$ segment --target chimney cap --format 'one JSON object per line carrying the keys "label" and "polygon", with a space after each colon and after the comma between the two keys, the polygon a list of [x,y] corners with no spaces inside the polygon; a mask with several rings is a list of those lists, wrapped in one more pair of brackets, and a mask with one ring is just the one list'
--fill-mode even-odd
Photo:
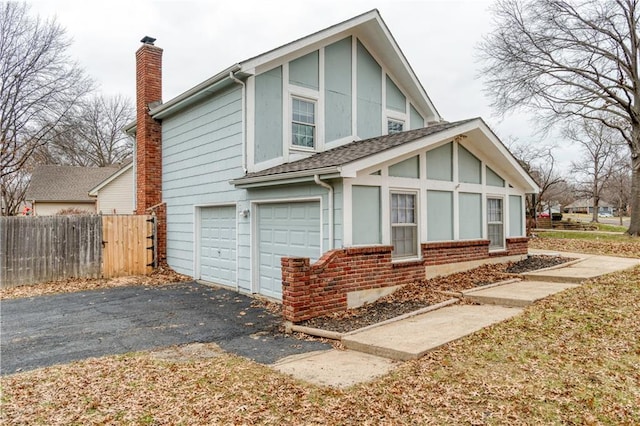
{"label": "chimney cap", "polygon": [[154,43],[156,40],[157,39],[149,36],[144,36],[140,41],[145,44],[154,45]]}

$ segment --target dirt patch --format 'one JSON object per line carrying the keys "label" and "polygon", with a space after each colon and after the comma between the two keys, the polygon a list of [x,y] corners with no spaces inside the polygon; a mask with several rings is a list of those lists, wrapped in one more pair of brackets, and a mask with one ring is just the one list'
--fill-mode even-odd
{"label": "dirt patch", "polygon": [[393,293],[364,306],[326,316],[303,321],[299,325],[344,333],[374,324],[432,305],[445,301],[454,297],[451,293],[456,293],[473,288],[519,277],[519,273],[528,272],[561,264],[574,260],[566,257],[539,255],[541,256],[530,256],[523,261],[493,264],[487,264],[471,270],[409,284],[402,287]]}

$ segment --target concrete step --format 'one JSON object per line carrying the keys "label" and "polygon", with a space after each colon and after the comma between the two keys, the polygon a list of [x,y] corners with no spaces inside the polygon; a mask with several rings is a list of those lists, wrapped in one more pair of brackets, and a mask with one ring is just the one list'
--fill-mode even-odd
{"label": "concrete step", "polygon": [[578,284],[553,282],[529,281],[519,281],[501,285],[469,290],[463,292],[464,298],[476,303],[514,307],[524,307],[544,298],[564,290],[578,286]]}
{"label": "concrete step", "polygon": [[521,308],[508,307],[489,305],[454,305],[423,314],[414,316],[400,321],[349,334],[342,338],[342,343],[346,348],[382,357],[403,361],[419,358],[428,352],[450,342],[470,334],[483,328],[510,318],[521,312]]}

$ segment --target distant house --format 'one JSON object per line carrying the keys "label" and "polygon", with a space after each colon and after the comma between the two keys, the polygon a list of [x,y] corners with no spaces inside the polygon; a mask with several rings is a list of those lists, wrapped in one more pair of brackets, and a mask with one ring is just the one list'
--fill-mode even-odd
{"label": "distant house", "polygon": [[[156,210],[158,218],[158,253],[174,269],[195,278],[283,301],[285,318],[294,322],[344,309],[363,295],[487,261],[519,259],[528,252],[525,225],[525,195],[539,192],[535,182],[480,117],[450,123],[443,120],[376,9],[234,65],[172,99],[162,103],[162,50],[147,36],[137,52],[137,120],[124,130],[136,138],[136,213]],[[419,37],[435,36],[424,31]]]}
{"label": "distant house", "polygon": [[113,174],[118,170],[118,166],[100,167],[86,167],[51,165],[41,165],[34,170],[25,199],[32,207],[34,216],[56,215],[65,210],[72,209],[89,213],[96,213],[96,198],[89,195],[90,190]]}
{"label": "distant house", "polygon": [[[569,205],[565,206],[564,211],[567,213],[576,213],[593,214],[593,198],[588,199],[583,199],[575,201]],[[599,203],[598,214],[607,213],[614,214],[614,207],[610,204],[600,199]]]}
{"label": "distant house", "polygon": [[134,181],[133,162],[129,158],[121,167],[100,183],[89,191],[89,195],[96,198],[97,202],[96,207],[96,211],[100,214],[132,214],[134,210]]}

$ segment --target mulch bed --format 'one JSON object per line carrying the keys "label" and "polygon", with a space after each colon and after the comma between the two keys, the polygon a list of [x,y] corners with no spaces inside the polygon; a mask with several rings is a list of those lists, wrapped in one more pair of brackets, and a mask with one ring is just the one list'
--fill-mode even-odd
{"label": "mulch bed", "polygon": [[566,257],[537,255],[529,257],[521,261],[493,264],[487,264],[471,270],[409,284],[399,289],[393,293],[374,302],[360,307],[322,317],[313,318],[298,324],[304,326],[343,333],[348,332],[374,324],[429,306],[451,299],[453,296],[441,293],[442,291],[451,292],[457,292],[514,278],[518,278],[519,274],[558,265],[573,260]]}

